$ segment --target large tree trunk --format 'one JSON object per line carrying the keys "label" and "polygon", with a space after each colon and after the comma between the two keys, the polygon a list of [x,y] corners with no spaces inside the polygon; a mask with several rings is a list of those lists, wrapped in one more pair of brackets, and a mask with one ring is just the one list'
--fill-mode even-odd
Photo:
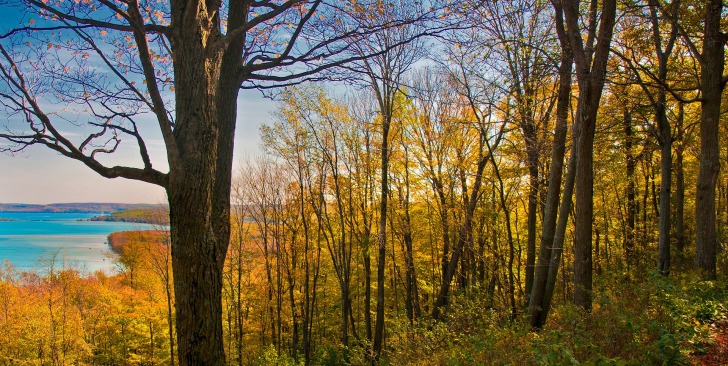
{"label": "large tree trunk", "polygon": [[[200,24],[195,19],[182,17],[180,12],[173,12],[172,23],[177,25],[170,36],[174,60],[174,79],[177,86],[175,111],[176,115],[174,138],[164,137],[168,144],[173,142],[177,145],[167,149],[170,169],[167,191],[169,205],[176,316],[178,356],[180,366],[193,365],[225,365],[225,359],[222,329],[222,273],[230,237],[230,199],[233,147],[237,109],[236,103],[240,84],[239,72],[243,43],[232,45],[223,52],[209,53],[206,44],[220,36],[219,31]],[[231,26],[237,25],[243,20],[234,20]],[[241,11],[237,8],[230,11]]]}
{"label": "large tree trunk", "polygon": [[715,190],[720,167],[719,158],[719,126],[721,99],[722,90],[724,85],[722,82],[725,56],[724,41],[720,28],[723,0],[707,0],[704,22],[704,30],[703,51],[701,57],[701,90],[702,88],[700,131],[701,148],[699,157],[700,165],[697,183],[695,212],[696,228],[696,264],[705,280],[716,280],[716,248],[717,244],[716,231]]}
{"label": "large tree trunk", "polygon": [[205,206],[204,200],[190,199],[201,191],[197,191],[195,185],[188,185],[187,192],[183,189],[172,190],[169,195],[173,260],[176,318],[176,324],[178,336],[178,356],[180,365],[223,365],[225,357],[223,348],[221,295],[222,287],[222,264],[227,242],[222,242],[214,235],[210,215],[205,212],[211,212],[209,201]]}
{"label": "large tree trunk", "polygon": [[230,193],[232,170],[232,156],[238,87],[237,68],[230,66],[239,62],[239,49],[212,58],[205,54],[200,34],[192,32],[184,34],[175,34],[179,40],[172,43],[175,56],[175,81],[179,86],[176,98],[177,128],[173,131],[178,150],[169,154],[170,172],[167,190],[170,209],[170,217],[177,331],[178,335],[178,354],[180,365],[223,365],[225,361],[222,331],[222,272],[230,236]]}

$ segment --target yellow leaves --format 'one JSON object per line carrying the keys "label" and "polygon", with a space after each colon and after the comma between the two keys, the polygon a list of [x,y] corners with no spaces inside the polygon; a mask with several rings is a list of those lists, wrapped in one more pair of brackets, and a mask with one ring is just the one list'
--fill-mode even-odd
{"label": "yellow leaves", "polygon": [[33,25],[34,23],[35,25],[35,20],[32,18],[29,19],[29,24]]}
{"label": "yellow leaves", "polygon": [[101,30],[100,34],[102,35],[100,36],[104,36],[107,35],[107,31],[105,30]]}

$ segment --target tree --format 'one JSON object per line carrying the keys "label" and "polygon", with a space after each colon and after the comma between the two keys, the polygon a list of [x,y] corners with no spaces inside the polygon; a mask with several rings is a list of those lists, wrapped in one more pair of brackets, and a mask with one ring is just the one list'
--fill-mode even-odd
{"label": "tree", "polygon": [[705,4],[704,27],[702,52],[698,52],[696,47],[686,38],[701,66],[700,88],[702,93],[701,98],[700,141],[700,169],[697,182],[695,212],[696,228],[696,264],[698,269],[702,271],[705,279],[710,280],[716,280],[716,256],[717,246],[715,200],[716,192],[716,185],[720,168],[719,155],[719,124],[721,113],[722,92],[728,82],[728,77],[723,75],[725,64],[725,47],[728,40],[726,33],[721,32],[721,22],[723,18],[723,0],[706,0]]}
{"label": "tree", "polygon": [[[230,199],[233,145],[237,112],[237,98],[240,88],[268,88],[322,77],[321,71],[383,52],[379,49],[355,56],[347,52],[355,42],[385,29],[438,16],[438,10],[407,13],[408,19],[393,18],[361,24],[355,15],[385,7],[381,1],[366,1],[359,4],[310,0],[291,0],[283,2],[234,0],[226,1],[137,1],[90,0],[58,2],[28,0],[2,3],[6,6],[27,9],[25,23],[2,34],[1,99],[10,124],[0,137],[11,144],[2,150],[15,151],[39,144],[82,163],[104,177],[134,179],[163,187],[167,192],[170,214],[179,364],[224,364],[221,297],[223,267],[230,236]],[[155,166],[149,151],[145,124],[154,119],[164,143],[168,173]],[[108,166],[104,157],[127,145],[138,149],[141,166]],[[79,139],[63,132],[69,123],[86,124]],[[405,43],[426,33],[423,29],[398,42]]]}
{"label": "tree", "polygon": [[512,118],[522,134],[526,153],[525,159],[529,177],[527,224],[526,296],[530,296],[533,281],[536,255],[537,215],[540,191],[540,174],[542,135],[547,126],[554,103],[549,91],[551,87],[550,46],[554,40],[549,26],[552,21],[547,2],[524,0],[486,3],[472,13],[473,21],[481,32],[482,47],[496,50],[493,59],[487,63],[503,77],[502,87],[509,96],[508,101],[512,106]]}
{"label": "tree", "polygon": [[[546,201],[544,207],[544,216],[542,222],[539,256],[534,276],[534,284],[532,285],[528,309],[531,325],[535,327],[542,327],[545,323],[551,303],[554,288],[563,250],[564,232],[572,197],[574,181],[573,163],[569,164],[569,172],[560,206],[559,200],[566,148],[572,83],[573,54],[564,25],[563,12],[559,2],[554,2],[554,9],[555,26],[560,46],[560,62],[558,70],[558,84],[556,114],[556,123],[553,143]],[[575,159],[572,146],[571,160]]]}
{"label": "tree", "polygon": [[[447,122],[461,124],[466,131],[463,138],[453,150],[460,160],[457,164],[461,188],[463,212],[457,238],[449,258],[444,257],[442,280],[431,314],[434,319],[440,319],[444,309],[450,302],[451,283],[455,275],[467,244],[471,243],[474,214],[481,196],[481,189],[484,179],[484,172],[488,162],[494,159],[493,153],[503,140],[507,124],[498,118],[495,107],[504,95],[487,73],[480,73],[480,67],[486,63],[479,62],[488,59],[490,52],[474,57],[470,50],[477,46],[475,31],[470,30],[461,35],[464,41],[460,44],[455,41],[448,51],[452,63],[446,72],[457,94],[457,99],[453,106],[459,112],[458,119]],[[511,267],[509,271],[509,291],[513,295],[513,275]],[[513,238],[509,235],[509,245]],[[511,296],[511,303],[514,304],[514,300]]]}
{"label": "tree", "polygon": [[[591,310],[592,270],[592,232],[593,210],[593,146],[597,114],[605,79],[611,42],[616,15],[616,0],[603,0],[600,12],[598,0],[591,0],[587,26],[588,31],[585,44],[579,23],[580,17],[580,0],[563,0],[563,13],[576,68],[576,75],[579,91],[575,123],[579,130],[576,150],[575,227],[574,250],[574,303],[588,310]],[[601,20],[597,19],[601,12]],[[553,0],[554,4],[560,0]]]}
{"label": "tree", "polygon": [[[396,98],[401,92],[401,85],[404,75],[416,62],[424,56],[424,46],[418,42],[409,42],[419,31],[410,25],[390,28],[364,42],[354,45],[354,54],[363,59],[361,62],[353,64],[352,69],[355,73],[361,74],[366,86],[370,87],[378,106],[379,119],[381,124],[380,194],[378,233],[377,280],[377,297],[376,314],[373,341],[373,359],[378,361],[382,349],[384,332],[386,244],[387,240],[387,219],[389,192],[389,186],[390,132],[397,107]],[[417,2],[403,1],[395,6],[391,3],[386,6],[383,3],[378,14],[363,14],[362,23],[371,26],[382,19],[386,22],[394,21],[417,9]],[[373,58],[365,58],[366,54],[376,54]],[[385,51],[377,54],[380,49]]]}

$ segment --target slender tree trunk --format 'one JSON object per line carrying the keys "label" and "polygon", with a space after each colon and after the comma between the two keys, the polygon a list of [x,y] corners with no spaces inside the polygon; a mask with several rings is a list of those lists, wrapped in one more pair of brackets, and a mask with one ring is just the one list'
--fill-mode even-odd
{"label": "slender tree trunk", "polygon": [[445,272],[446,274],[449,260],[450,242],[450,236],[449,213],[447,200],[441,178],[439,177],[433,179],[433,184],[439,201],[440,214],[440,218],[442,229],[443,249],[441,261],[441,285],[445,280]]}
{"label": "slender tree trunk", "polygon": [[675,225],[676,247],[679,253],[682,254],[685,246],[684,209],[685,197],[684,169],[683,166],[684,142],[684,132],[683,128],[684,116],[684,105],[680,102],[679,107],[677,123],[678,133],[677,139],[675,171],[676,176],[675,209]]}
{"label": "slender tree trunk", "polygon": [[[604,84],[610,47],[616,15],[616,0],[603,1],[598,35],[596,31],[596,14],[597,0],[592,1],[587,45],[584,47],[579,25],[579,1],[575,0],[568,1],[562,0],[564,4],[564,12],[577,67],[576,72],[579,88],[579,94],[576,121],[580,126],[580,134],[577,143],[576,189],[575,193],[576,203],[574,250],[574,304],[591,311],[592,299],[592,236],[593,214],[593,183],[594,179],[593,158],[594,138],[597,114]],[[596,46],[591,51],[592,43],[596,39]]]}
{"label": "slender tree trunk", "polygon": [[[563,15],[561,9],[556,8],[556,26],[561,48],[561,63],[559,67],[559,86],[557,98],[556,123],[553,149],[551,153],[551,160],[547,194],[545,203],[538,263],[534,276],[534,283],[529,301],[529,313],[531,325],[539,328],[544,325],[548,314],[546,310],[549,305],[545,303],[545,296],[553,250],[555,245],[554,239],[558,214],[559,198],[562,178],[568,128],[569,109],[572,84],[571,72],[573,65],[573,57],[563,24]],[[571,196],[565,196],[564,200],[571,200]],[[558,271],[558,262],[556,267]]]}
{"label": "slender tree trunk", "polygon": [[469,200],[468,200],[463,224],[460,231],[458,240],[448,264],[447,270],[443,275],[443,281],[437,298],[433,306],[432,317],[436,320],[440,318],[442,311],[442,307],[449,305],[449,295],[451,283],[456,271],[459,260],[471,230],[473,216],[477,203],[482,182],[483,171],[488,161],[493,156],[481,156],[478,165],[474,183],[471,189]]}
{"label": "slender tree trunk", "polygon": [[412,228],[410,213],[410,190],[409,167],[409,159],[407,146],[403,144],[405,153],[405,181],[404,212],[404,226],[403,239],[405,250],[406,282],[406,311],[410,324],[414,324],[414,320],[420,317],[420,312],[418,288],[416,271],[414,261],[413,247]]}
{"label": "slender tree trunk", "polygon": [[495,174],[499,184],[498,188],[499,200],[505,216],[507,238],[509,246],[508,262],[507,266],[508,270],[508,296],[511,308],[511,318],[515,319],[517,315],[517,308],[515,298],[515,289],[513,265],[515,257],[514,254],[514,244],[511,221],[510,211],[507,204],[505,194],[505,186],[501,176],[500,171],[498,166],[493,158],[493,152],[488,141],[486,140],[487,149],[493,165]]}
{"label": "slender tree trunk", "polygon": [[[371,310],[371,281],[372,277],[371,264],[371,253],[370,255],[372,233],[371,232],[371,216],[368,215],[370,205],[369,203],[374,194],[374,187],[372,174],[366,174],[366,185],[365,195],[362,204],[362,213],[364,226],[363,243],[363,260],[365,276],[365,288],[364,311],[366,333],[367,341],[371,344],[373,340]],[[369,133],[365,131],[365,146],[367,167],[371,161],[371,143]]]}
{"label": "slender tree trunk", "polygon": [[636,264],[635,242],[636,222],[635,167],[636,167],[635,158],[632,152],[633,144],[633,134],[631,116],[630,111],[625,111],[623,120],[625,129],[625,146],[627,178],[627,190],[626,194],[627,202],[627,221],[624,246],[628,272]]}
{"label": "slender tree trunk", "polygon": [[367,228],[365,233],[363,258],[365,275],[365,288],[364,311],[365,324],[367,340],[370,342],[372,341],[372,330],[371,307],[371,258],[369,250],[371,243],[371,234]]}
{"label": "slender tree trunk", "polygon": [[696,264],[705,280],[715,280],[717,276],[716,271],[716,249],[717,245],[716,230],[715,194],[717,178],[720,169],[719,154],[719,126],[722,91],[725,84],[722,83],[725,57],[725,42],[720,26],[722,16],[723,0],[707,0],[704,22],[704,32],[703,49],[701,57],[701,89],[702,93],[701,106],[700,134],[701,146],[699,157],[700,167],[697,181],[695,210],[696,244]]}
{"label": "slender tree trunk", "polygon": [[534,145],[528,148],[529,189],[528,201],[527,236],[527,249],[526,272],[526,286],[525,290],[526,294],[526,305],[528,305],[532,290],[535,273],[536,252],[537,220],[538,203],[540,190],[539,185],[539,171],[538,171],[539,157],[538,150],[535,144],[535,131],[528,140],[534,140],[530,144]]}
{"label": "slender tree trunk", "polygon": [[381,354],[383,341],[384,323],[385,280],[386,250],[386,235],[388,192],[389,144],[388,139],[391,117],[388,112],[383,117],[381,151],[381,182],[380,213],[378,229],[378,250],[377,273],[377,299],[375,328],[373,344],[374,348],[374,359],[378,361]]}
{"label": "slender tree trunk", "polygon": [[660,198],[659,233],[659,246],[658,250],[659,256],[659,262],[658,269],[660,273],[665,276],[669,275],[671,258],[670,247],[670,220],[672,161],[672,139],[670,126],[667,122],[667,117],[663,108],[661,110],[662,116],[665,120],[660,130],[661,140],[661,173]]}
{"label": "slender tree trunk", "polygon": [[[167,318],[169,338],[170,362],[171,366],[175,366],[175,349],[174,324],[172,307],[173,302],[169,280],[170,273],[167,272],[165,280],[165,290],[167,310]],[[166,263],[167,266],[166,271],[170,271],[169,270],[169,265],[170,264]],[[171,245],[168,242],[166,245],[167,246]]]}

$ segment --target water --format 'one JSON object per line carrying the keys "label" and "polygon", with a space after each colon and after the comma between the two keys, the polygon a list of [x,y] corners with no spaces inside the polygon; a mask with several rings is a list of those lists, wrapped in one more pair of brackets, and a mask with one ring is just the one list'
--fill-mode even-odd
{"label": "water", "polygon": [[110,274],[116,273],[117,268],[114,262],[115,254],[111,252],[107,242],[107,237],[110,233],[120,231],[152,229],[151,225],[135,223],[89,221],[80,221],[102,214],[100,213],[50,213],[0,212],[0,219],[8,219],[12,221],[0,221],[0,262],[7,260],[19,271],[47,272],[52,256],[56,258],[55,267],[75,268],[85,274],[100,270]]}

